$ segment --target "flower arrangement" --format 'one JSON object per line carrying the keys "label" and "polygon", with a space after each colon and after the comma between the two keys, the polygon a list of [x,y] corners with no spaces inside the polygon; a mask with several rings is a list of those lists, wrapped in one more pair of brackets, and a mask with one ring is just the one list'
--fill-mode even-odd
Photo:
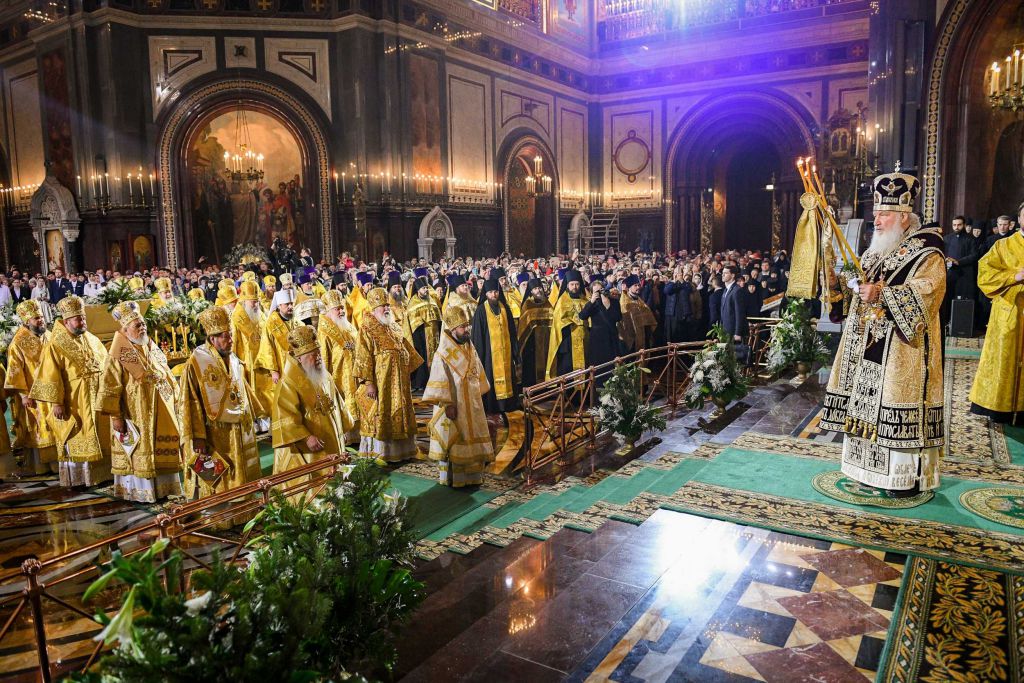
{"label": "flower arrangement", "polygon": [[116,280],[108,283],[98,295],[84,298],[87,304],[98,305],[105,305],[110,312],[120,303],[124,301],[137,300],[145,300],[150,298],[148,294],[143,292],[135,293],[130,287],[127,280]]}
{"label": "flower arrangement", "polygon": [[800,298],[790,301],[782,316],[781,321],[773,327],[768,345],[767,360],[767,372],[774,374],[781,372],[794,364],[803,363],[809,368],[815,362],[827,362],[832,356],[822,337],[817,333],[805,301]]}
{"label": "flower arrangement", "polygon": [[250,243],[236,245],[224,256],[224,265],[228,267],[235,267],[253,264],[265,261],[269,261],[269,255],[265,249],[255,244]]}
{"label": "flower arrangement", "polygon": [[110,616],[100,610],[95,618],[104,627],[96,639],[113,646],[88,672],[71,676],[73,681],[293,681],[386,679],[397,658],[394,642],[394,629],[423,599],[423,585],[412,577],[413,541],[412,526],[405,499],[389,493],[390,483],[385,469],[369,459],[345,467],[315,500],[295,503],[275,491],[271,504],[245,527],[263,532],[250,542],[241,567],[214,554],[209,570],[198,569],[187,576],[187,592],[181,551],[168,552],[166,540],[161,540],[145,551],[128,557],[115,550],[100,577],[86,590],[84,601],[109,602],[121,592],[120,609]]}
{"label": "flower arrangement", "polygon": [[210,302],[205,299],[191,299],[179,296],[167,301],[161,306],[150,306],[144,315],[148,332],[159,343],[172,330],[179,336],[184,338],[183,343],[184,348],[194,348],[204,337],[198,315],[211,306]]}
{"label": "flower arrangement", "polygon": [[644,402],[641,397],[641,373],[649,373],[649,370],[634,364],[617,366],[612,375],[600,390],[598,405],[590,411],[603,428],[608,428],[625,442],[635,443],[644,432],[651,430],[664,430],[667,423],[659,408]]}
{"label": "flower arrangement", "polygon": [[14,306],[10,305],[0,306],[0,359],[6,367],[7,361],[7,352],[14,335],[22,322],[15,312]]}
{"label": "flower arrangement", "polygon": [[707,400],[711,400],[721,407],[729,402],[744,397],[748,391],[748,384],[741,371],[730,336],[720,324],[715,324],[707,336],[716,339],[697,354],[690,369],[690,383],[683,397],[688,406],[701,409]]}

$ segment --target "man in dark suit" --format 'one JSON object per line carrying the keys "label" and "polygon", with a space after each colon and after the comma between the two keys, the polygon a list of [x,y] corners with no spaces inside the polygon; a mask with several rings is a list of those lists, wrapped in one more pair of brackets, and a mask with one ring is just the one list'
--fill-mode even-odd
{"label": "man in dark suit", "polygon": [[72,293],[80,297],[84,297],[85,291],[86,279],[84,274],[79,274],[74,280],[72,287]]}
{"label": "man in dark suit", "polygon": [[710,282],[710,292],[707,297],[708,301],[707,310],[708,327],[721,323],[722,307],[722,299],[724,291],[722,280],[720,275],[712,275]]}
{"label": "man in dark suit", "polygon": [[19,277],[13,280],[11,287],[11,297],[12,303],[16,306],[20,303],[31,298],[31,290]]}
{"label": "man in dark suit", "polygon": [[722,277],[725,288],[722,295],[721,318],[722,324],[727,333],[731,335],[735,342],[743,342],[748,334],[748,327],[746,305],[743,288],[737,284],[736,279],[739,271],[738,267],[730,264],[725,266],[722,271]]}
{"label": "man in dark suit", "polygon": [[63,298],[72,292],[73,288],[71,281],[64,277],[63,270],[57,267],[54,271],[54,280],[50,282],[48,287],[50,304],[55,305],[60,302]]}

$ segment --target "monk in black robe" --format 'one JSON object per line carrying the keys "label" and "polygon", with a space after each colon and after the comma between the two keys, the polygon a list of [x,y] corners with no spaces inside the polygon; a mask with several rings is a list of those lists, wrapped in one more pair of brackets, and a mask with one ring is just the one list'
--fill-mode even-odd
{"label": "monk in black robe", "polygon": [[484,410],[489,416],[520,409],[520,385],[517,379],[517,371],[520,364],[520,358],[515,321],[497,278],[484,281],[482,288],[483,293],[472,320],[471,341],[480,358],[491,388],[483,397]]}
{"label": "monk in black robe", "polygon": [[[595,277],[590,283],[590,299],[583,307],[579,314],[580,320],[589,321],[590,329],[587,344],[587,360],[590,366],[598,366],[612,361],[623,354],[623,347],[619,337],[618,324],[622,317],[618,298],[605,291],[603,278]],[[609,377],[612,370],[608,370],[596,379],[599,387]]]}
{"label": "monk in black robe", "polygon": [[578,270],[572,269],[565,272],[561,286],[557,292],[552,316],[551,337],[549,344],[548,379],[564,375],[588,367],[587,342],[589,330],[587,321],[581,319],[579,315],[586,303],[582,277]]}
{"label": "monk in black robe", "polygon": [[544,290],[543,281],[532,277],[526,285],[526,294],[520,306],[520,316],[517,324],[518,340],[522,358],[522,387],[531,387],[546,380],[546,373],[553,309]]}

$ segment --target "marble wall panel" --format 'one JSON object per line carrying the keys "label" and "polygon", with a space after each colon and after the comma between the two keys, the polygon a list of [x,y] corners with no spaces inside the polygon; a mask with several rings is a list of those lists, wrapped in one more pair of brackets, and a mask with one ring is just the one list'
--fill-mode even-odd
{"label": "marble wall panel", "polygon": [[588,188],[587,177],[587,113],[582,107],[566,106],[560,102],[557,135],[557,148],[559,179],[561,192],[586,193]]}
{"label": "marble wall panel", "polygon": [[154,121],[166,105],[175,101],[183,87],[191,81],[216,69],[216,39],[211,36],[194,36],[175,35],[171,36],[149,36],[148,43],[149,51],[150,81],[152,89],[153,115]]}
{"label": "marble wall panel", "polygon": [[658,100],[606,108],[604,114],[604,142],[605,192],[613,193],[614,197],[651,197],[661,181],[662,147],[663,132],[661,128],[663,102]]}
{"label": "marble wall panel", "polygon": [[4,75],[4,94],[7,105],[7,147],[12,171],[11,184],[15,186],[40,184],[45,176],[44,162],[45,158],[40,97],[40,86],[36,60],[32,59],[5,70]]}
{"label": "marble wall panel", "polygon": [[276,74],[304,90],[317,102],[328,118],[332,118],[330,95],[331,76],[328,54],[328,41],[321,39],[274,38],[266,38],[264,42],[266,70]]}
{"label": "marble wall panel", "polygon": [[[449,160],[450,176],[454,179],[462,179],[473,182],[493,183],[492,166],[493,153],[492,132],[492,111],[489,80],[481,74],[449,64],[446,75],[449,121]],[[463,185],[457,180],[452,186],[452,194],[463,194],[475,192],[472,188]]]}

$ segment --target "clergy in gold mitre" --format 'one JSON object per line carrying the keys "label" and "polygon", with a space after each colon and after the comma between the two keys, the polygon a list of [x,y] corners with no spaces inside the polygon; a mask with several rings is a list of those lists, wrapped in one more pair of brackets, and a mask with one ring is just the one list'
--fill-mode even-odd
{"label": "clergy in gold mitre", "polygon": [[493,276],[484,281],[482,299],[473,316],[471,338],[485,370],[490,388],[482,399],[487,415],[496,415],[520,408],[518,373],[520,362],[518,341],[514,319],[504,298],[499,280]]}
{"label": "clergy in gold mitre", "polygon": [[1018,230],[1012,235],[998,240],[978,262],[978,286],[992,301],[991,313],[978,368],[970,395],[971,412],[990,417],[997,422],[1024,424],[1024,222],[1024,202],[1018,209]]}
{"label": "clergy in gold mitre", "polygon": [[206,337],[206,343],[196,347],[187,362],[181,381],[181,431],[184,460],[185,495],[190,499],[206,497],[259,479],[261,472],[254,422],[255,415],[264,412],[248,381],[246,368],[234,352],[231,321],[223,308],[211,307],[199,314],[199,320]]}
{"label": "clergy in gold mitre", "polygon": [[333,379],[323,364],[315,328],[303,325],[290,330],[288,337],[290,349],[281,380],[275,388],[272,423],[272,441],[275,451],[274,474],[313,462],[325,456],[339,454],[344,451],[344,435],[351,425],[351,420]]}
{"label": "clergy in gold mitre", "polygon": [[135,296],[143,296],[147,294],[145,282],[142,277],[136,275],[128,280],[128,286],[129,288]]}
{"label": "clergy in gold mitre", "polygon": [[261,307],[265,313],[269,313],[271,302],[274,295],[277,289],[277,278],[273,275],[266,275],[263,279],[263,287],[260,293],[260,303]]}
{"label": "clergy in gold mitre", "polygon": [[154,282],[155,292],[152,297],[151,306],[155,308],[159,308],[165,306],[174,299],[171,280],[166,277],[159,277]]}
{"label": "clergy in gold mitre", "polygon": [[181,494],[180,473],[180,429],[177,410],[177,383],[168,366],[165,355],[148,336],[145,323],[136,301],[125,301],[114,307],[113,316],[121,328],[114,334],[109,354],[103,366],[99,384],[99,406],[101,411],[110,417],[112,430],[111,459],[115,496],[138,502],[151,503],[168,496]]}
{"label": "clergy in gold mitre", "polygon": [[430,442],[428,457],[438,463],[440,484],[453,487],[481,485],[484,467],[494,460],[494,450],[489,430],[482,397],[490,388],[486,372],[471,341],[470,324],[465,307],[451,307],[446,315],[445,328],[431,366],[429,381],[423,397],[424,402],[434,406],[429,426]]}
{"label": "clergy in gold mitre", "polygon": [[231,280],[222,280],[218,286],[218,290],[215,302],[216,306],[223,307],[230,316],[237,304],[238,298],[238,294],[234,284]]}
{"label": "clergy in gold mitre", "polygon": [[410,385],[410,374],[424,361],[391,317],[388,295],[383,288],[373,288],[366,297],[371,311],[364,319],[357,341],[354,372],[360,385],[357,391],[361,437],[359,451],[360,456],[380,458],[390,462],[399,461],[416,456],[416,423]]}
{"label": "clergy in gold mitre", "polygon": [[261,419],[269,416],[269,408],[272,400],[273,384],[269,373],[258,370],[257,358],[259,353],[264,322],[264,318],[259,301],[259,289],[255,282],[243,281],[239,290],[239,303],[230,316],[232,343],[231,350],[243,365],[247,381],[259,400],[255,403],[258,431],[266,431],[269,427],[269,420]]}
{"label": "clergy in gold mitre", "polygon": [[620,304],[622,317],[619,323],[620,336],[628,352],[632,353],[648,347],[652,339],[657,323],[653,313],[647,305],[640,297],[640,278],[636,275],[631,273],[624,281],[626,291],[625,295],[620,297]]}
{"label": "clergy in gold mitre", "polygon": [[100,374],[109,354],[101,341],[88,331],[84,301],[79,297],[70,294],[55,306],[61,319],[54,321],[49,341],[44,345],[29,397],[35,401],[50,404],[59,465],[60,482],[62,486],[93,486],[110,479],[110,420],[101,414],[98,395]]}
{"label": "clergy in gold mitre", "polygon": [[413,285],[414,290],[409,299],[405,319],[405,335],[410,339],[415,350],[425,361],[411,374],[411,390],[418,393],[423,391],[426,386],[433,357],[439,344],[441,325],[441,313],[426,276],[427,272],[424,268],[416,270],[424,275],[417,275]]}
{"label": "clergy in gold mitre", "polygon": [[[897,171],[874,179],[874,235],[861,260],[864,276],[853,290],[853,297],[826,392],[821,422],[822,429],[844,433],[842,473],[891,497],[907,497],[939,487],[939,460],[944,444],[943,348],[938,317],[945,290],[946,273],[941,230],[923,229],[912,207],[921,187],[917,178]],[[841,289],[833,274],[829,274],[834,297]],[[836,323],[843,313],[837,305],[831,314]]]}
{"label": "clergy in gold mitre", "polygon": [[370,311],[366,296],[374,286],[374,279],[372,274],[367,272],[353,272],[353,286],[348,296],[347,303],[347,314],[349,319],[358,330],[361,326],[364,316]]}
{"label": "clergy in gold mitre", "polygon": [[452,273],[446,276],[446,282],[448,286],[447,294],[441,306],[442,318],[449,308],[453,306],[460,306],[466,308],[468,316],[472,319],[477,307],[477,301],[472,297],[469,284],[466,281],[463,276],[457,273]]}
{"label": "clergy in gold mitre", "polygon": [[[359,333],[347,318],[344,296],[337,289],[325,292],[321,300],[324,308],[324,314],[320,316],[317,329],[323,364],[334,380],[335,384],[343,398],[347,413],[358,423],[358,409],[356,403],[356,395],[357,383],[353,371],[355,356],[355,348]],[[346,443],[358,440],[358,432],[353,429],[345,436]]]}
{"label": "clergy in gold mitre", "polygon": [[290,289],[282,289],[275,293],[270,312],[266,319],[261,336],[260,345],[256,360],[256,369],[269,374],[273,383],[278,384],[289,351],[288,334],[292,327],[294,290]]}
{"label": "clergy in gold mitre", "polygon": [[578,316],[587,302],[583,289],[583,281],[581,273],[576,269],[566,270],[552,313],[551,334],[548,346],[548,359],[547,363],[548,379],[587,367],[586,352],[589,329],[587,323]]}
{"label": "clergy in gold mitre", "polygon": [[4,388],[11,401],[10,405],[14,436],[12,447],[24,456],[24,469],[37,475],[57,470],[57,455],[54,435],[50,427],[50,405],[30,399],[30,394],[41,357],[42,350],[50,338],[38,301],[30,299],[17,304],[16,313],[21,322],[10,343],[7,352],[8,363]]}
{"label": "clergy in gold mitre", "polygon": [[549,344],[551,339],[551,332],[553,309],[544,291],[543,281],[534,277],[527,284],[528,297],[523,300],[517,325],[518,340],[522,362],[522,387],[531,387],[546,380]]}
{"label": "clergy in gold mitre", "polygon": [[191,301],[198,301],[205,300],[205,293],[202,288],[195,287],[188,290],[187,294],[187,298]]}

